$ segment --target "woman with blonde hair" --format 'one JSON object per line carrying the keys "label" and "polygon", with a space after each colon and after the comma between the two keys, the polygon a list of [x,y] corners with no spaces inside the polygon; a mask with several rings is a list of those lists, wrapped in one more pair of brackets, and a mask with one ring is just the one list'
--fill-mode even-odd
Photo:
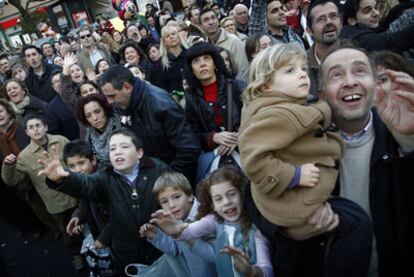
{"label": "woman with blonde hair", "polygon": [[185,42],[181,37],[175,26],[168,26],[163,27],[161,31],[161,40],[160,47],[161,61],[163,72],[162,76],[163,80],[162,84],[162,88],[171,93],[174,91],[183,91],[182,82],[182,74],[185,62],[185,55],[187,46]]}

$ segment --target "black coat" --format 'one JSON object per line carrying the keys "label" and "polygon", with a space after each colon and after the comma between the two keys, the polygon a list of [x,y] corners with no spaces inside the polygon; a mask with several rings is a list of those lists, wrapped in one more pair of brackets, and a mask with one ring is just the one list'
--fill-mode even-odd
{"label": "black coat", "polygon": [[[222,76],[218,78],[218,93],[216,105],[222,108],[223,126],[216,126],[214,119],[214,112],[213,103],[207,103],[204,99],[204,94],[201,88],[197,88],[186,94],[186,110],[187,116],[192,128],[198,137],[204,151],[209,151],[215,148],[217,146],[209,142],[209,139],[213,132],[220,132],[222,129],[229,130],[227,124],[227,110],[228,102],[227,83],[225,78]],[[241,94],[245,86],[244,82],[237,80],[232,80],[232,91],[233,99],[232,104],[232,131],[237,131],[240,124],[241,111],[242,105],[241,98]]]}
{"label": "black coat", "polygon": [[51,81],[51,72],[57,69],[61,69],[61,67],[56,65],[52,64],[43,63],[44,71],[43,75],[40,78],[34,73],[32,68],[29,69],[26,81],[30,94],[48,103],[56,94],[52,86]]}
{"label": "black coat", "polygon": [[131,97],[130,105],[127,112],[131,117],[131,128],[143,142],[144,153],[150,156],[159,158],[166,163],[173,169],[184,174],[191,179],[194,174],[198,157],[200,152],[200,145],[186,118],[186,114],[172,97],[165,91],[157,87],[136,78]]}
{"label": "black coat", "polygon": [[185,63],[185,57],[186,51],[184,48],[181,53],[177,57],[169,53],[168,54],[168,58],[170,62],[170,67],[167,69],[163,68],[161,76],[162,80],[160,87],[166,90],[167,92],[172,93],[172,90],[183,91],[183,70]]}
{"label": "black coat", "polygon": [[378,32],[378,33],[374,30],[357,24],[353,26],[349,25],[345,25],[342,30],[340,37],[351,41],[358,46],[364,48],[369,51],[381,50],[403,51],[414,47],[414,40],[412,39],[414,36],[414,26],[410,26],[402,31],[392,33],[386,32]]}
{"label": "black coat", "polygon": [[414,167],[414,151],[404,157],[400,157],[398,150],[399,146],[376,112],[373,112],[374,118],[375,140],[371,156],[370,169],[370,179],[369,196],[370,207],[377,247],[380,276],[410,276],[414,274],[414,271],[410,257],[414,244],[414,179],[412,171]]}
{"label": "black coat", "polygon": [[[414,180],[412,172],[414,163],[414,152],[401,158],[398,151],[398,144],[377,113],[373,110],[373,122],[375,133],[375,138],[373,148],[371,153],[370,170],[369,197],[370,209],[377,249],[379,266],[379,276],[383,277],[390,276],[411,276],[414,272],[409,259],[411,252],[414,247],[414,241],[413,237],[414,229],[414,191],[413,182]],[[339,178],[334,194],[340,194]]]}
{"label": "black coat", "polygon": [[91,175],[80,175],[72,172],[60,184],[54,183],[47,179],[48,186],[52,188],[72,196],[90,201],[106,203],[109,214],[110,231],[112,236],[112,247],[115,257],[115,261],[119,269],[123,268],[130,263],[136,263],[151,264],[162,254],[155,247],[144,238],[140,237],[138,232],[140,227],[151,219],[151,214],[159,208],[158,204],[152,192],[153,187],[155,180],[168,168],[165,164],[158,160],[144,156],[140,161],[140,165],[137,188],[139,196],[138,201],[132,200],[131,196],[132,190],[126,178],[114,172],[112,167],[101,170]]}
{"label": "black coat", "polygon": [[49,103],[47,108],[47,112],[48,132],[51,134],[58,134],[64,136],[70,140],[73,140],[79,138],[79,127],[78,123],[75,118],[73,112],[68,108],[59,95],[55,94],[55,96]]}

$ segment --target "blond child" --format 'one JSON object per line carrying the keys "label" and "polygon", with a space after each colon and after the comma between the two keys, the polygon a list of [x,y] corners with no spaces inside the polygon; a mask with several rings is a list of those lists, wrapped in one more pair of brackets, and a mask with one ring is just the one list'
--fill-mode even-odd
{"label": "blond child", "polygon": [[[209,247],[209,245],[204,245],[208,243],[201,240],[194,240],[189,243],[182,241],[176,241],[153,224],[148,223],[143,225],[140,229],[141,236],[147,237],[148,241],[164,253],[172,271],[177,276],[197,276],[201,272],[206,276],[216,276],[214,264],[203,259],[199,256],[193,253],[191,249]],[[199,203],[193,194],[191,186],[188,180],[183,174],[176,172],[165,172],[157,179],[154,185],[153,190],[154,195],[164,210],[171,212],[175,219],[181,222],[189,223],[196,220],[197,212],[199,207]]]}

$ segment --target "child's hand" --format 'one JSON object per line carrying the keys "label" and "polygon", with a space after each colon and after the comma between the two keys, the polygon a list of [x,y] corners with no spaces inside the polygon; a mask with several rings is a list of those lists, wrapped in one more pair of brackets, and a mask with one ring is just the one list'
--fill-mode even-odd
{"label": "child's hand", "polygon": [[186,223],[178,224],[177,221],[171,212],[163,210],[158,210],[151,215],[152,219],[150,221],[151,224],[155,224],[159,226],[163,231],[174,238],[178,238],[181,235],[182,231],[189,225]]}
{"label": "child's hand", "polygon": [[231,246],[227,246],[227,244],[222,250],[221,248],[220,253],[226,254],[234,257],[234,266],[236,270],[244,275],[249,276],[256,276],[256,270],[254,266],[250,264],[250,260],[246,253],[244,253],[241,249]]}
{"label": "child's hand", "polygon": [[78,235],[79,235],[80,229],[80,221],[78,217],[75,217],[71,218],[66,227],[66,231],[69,236]]}
{"label": "child's hand", "polygon": [[155,236],[157,231],[156,227],[152,224],[147,223],[143,225],[140,228],[139,232],[141,237],[145,237],[151,239],[153,239]]}
{"label": "child's hand", "polygon": [[93,245],[94,248],[97,249],[101,249],[106,247],[106,245],[105,245],[101,242],[98,240],[96,240]]}
{"label": "child's hand", "polygon": [[301,174],[299,184],[300,186],[309,187],[313,187],[318,183],[319,177],[319,168],[318,168],[313,164],[303,164],[301,167]]}
{"label": "child's hand", "polygon": [[55,181],[60,181],[65,177],[69,176],[69,172],[65,171],[59,159],[59,155],[58,154],[55,146],[52,146],[51,153],[50,155],[46,150],[43,154],[44,154],[44,159],[40,159],[39,158],[38,163],[43,166],[43,170],[39,171],[38,176],[43,176],[41,175],[48,177],[50,180]]}
{"label": "child's hand", "polygon": [[16,162],[17,161],[17,157],[13,154],[11,154],[7,155],[4,159],[4,163],[9,166],[13,166]]}

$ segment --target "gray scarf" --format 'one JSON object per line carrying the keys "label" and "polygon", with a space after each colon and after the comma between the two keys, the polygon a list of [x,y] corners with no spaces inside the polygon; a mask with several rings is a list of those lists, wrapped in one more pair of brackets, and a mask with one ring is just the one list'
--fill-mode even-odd
{"label": "gray scarf", "polygon": [[88,127],[86,130],[86,140],[90,139],[91,143],[99,164],[102,165],[110,165],[109,154],[109,138],[112,132],[116,130],[121,128],[121,124],[120,120],[118,116],[113,116],[108,119],[105,129],[103,133],[101,133],[96,129],[92,127]]}

